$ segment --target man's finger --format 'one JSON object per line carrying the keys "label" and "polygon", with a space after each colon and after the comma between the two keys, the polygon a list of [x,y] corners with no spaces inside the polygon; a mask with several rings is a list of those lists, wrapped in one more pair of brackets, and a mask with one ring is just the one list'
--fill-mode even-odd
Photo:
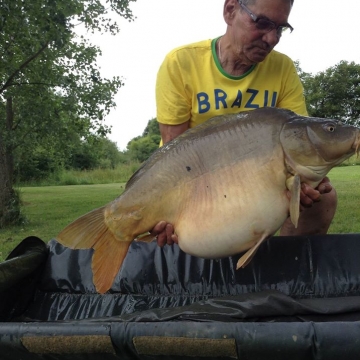
{"label": "man's finger", "polygon": [[328,193],[332,190],[332,186],[329,182],[327,183],[322,183],[317,187],[319,188],[317,188],[320,193],[320,194],[324,194]]}
{"label": "man's finger", "polygon": [[176,234],[172,234],[171,238],[172,236],[172,241],[176,244],[178,244],[178,236]]}
{"label": "man's finger", "polygon": [[151,235],[157,236],[158,235],[164,231],[167,223],[165,222],[167,221],[160,221],[160,222],[156,224],[152,230],[150,231]]}
{"label": "man's finger", "polygon": [[303,197],[304,201],[306,198],[307,197],[313,201],[318,201],[320,197],[320,192],[317,190],[308,185],[303,183],[301,189],[302,189]]}
{"label": "man's finger", "polygon": [[174,232],[174,229],[172,225],[171,224],[167,224],[165,229],[166,233],[167,244],[169,245],[173,245],[174,242],[173,241],[172,236]]}
{"label": "man's finger", "polygon": [[164,231],[158,235],[157,238],[157,245],[160,247],[164,247],[167,242],[166,232]]}

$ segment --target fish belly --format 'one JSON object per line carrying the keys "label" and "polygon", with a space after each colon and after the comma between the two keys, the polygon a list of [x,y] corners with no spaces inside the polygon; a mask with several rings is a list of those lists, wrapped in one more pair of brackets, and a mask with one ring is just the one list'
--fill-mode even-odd
{"label": "fish belly", "polygon": [[179,239],[179,245],[182,250],[192,255],[205,258],[214,258],[228,256],[247,250],[266,237],[274,234],[281,226],[288,215],[289,201],[286,195],[285,180],[282,169],[259,168],[258,164],[249,163],[245,167],[243,163],[239,166],[221,170],[221,174],[215,172],[206,174],[199,178],[195,179],[188,193],[188,199],[182,204],[181,215],[175,225],[175,231]]}

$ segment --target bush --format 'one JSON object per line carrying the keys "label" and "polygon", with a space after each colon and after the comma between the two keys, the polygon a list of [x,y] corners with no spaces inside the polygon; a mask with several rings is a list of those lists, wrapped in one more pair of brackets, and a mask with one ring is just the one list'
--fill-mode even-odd
{"label": "bush", "polygon": [[55,173],[60,170],[61,166],[57,160],[46,151],[43,149],[36,148],[32,154],[22,154],[20,159],[17,160],[15,167],[15,178],[21,182],[33,180],[39,180],[44,179]]}
{"label": "bush", "polygon": [[161,139],[160,135],[148,135],[148,136],[137,138],[130,141],[127,147],[130,155],[132,159],[142,162],[147,160],[154,151],[159,148],[160,139]]}

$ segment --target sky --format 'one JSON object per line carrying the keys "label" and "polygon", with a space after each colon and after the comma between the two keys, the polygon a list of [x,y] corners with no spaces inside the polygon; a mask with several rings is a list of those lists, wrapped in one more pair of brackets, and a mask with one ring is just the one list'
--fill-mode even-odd
{"label": "sky", "polygon": [[[201,40],[215,38],[225,33],[226,26],[222,16],[224,0],[138,0],[134,3],[130,3],[130,7],[136,19],[132,23],[122,18],[118,20],[121,30],[115,37],[107,34],[91,36],[90,41],[101,48],[103,55],[97,59],[103,77],[120,76],[124,83],[115,97],[116,108],[112,109],[105,121],[107,125],[112,126],[112,133],[107,137],[115,142],[120,150],[124,150],[131,139],[142,134],[149,120],[156,117],[155,86],[157,72],[166,54],[176,47]],[[360,0],[295,0],[289,20],[294,29],[293,33],[285,33],[275,49],[289,56],[294,60],[298,60],[303,71],[315,74],[337,64],[342,60],[353,61],[360,65],[359,24]]]}

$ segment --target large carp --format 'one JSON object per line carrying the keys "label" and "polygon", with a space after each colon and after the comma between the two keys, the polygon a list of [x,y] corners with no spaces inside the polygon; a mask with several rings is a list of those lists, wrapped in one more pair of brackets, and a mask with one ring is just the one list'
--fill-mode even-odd
{"label": "large carp", "polygon": [[[109,289],[124,260],[131,242],[140,235],[146,233],[162,220],[172,223],[178,238],[179,247],[188,254],[205,258],[221,258],[249,250],[238,262],[238,268],[247,264],[261,243],[275,233],[290,214],[292,221],[296,226],[299,215],[300,190],[302,181],[315,188],[332,167],[339,164],[357,151],[360,140],[359,129],[334,120],[299,116],[288,110],[272,108],[263,108],[231,115],[218,116],[186,132],[157,150],[129,180],[122,195],[112,202],[77,219],[58,235],[57,240],[64,245],[74,249],[93,248],[92,269],[94,283],[98,292],[103,293]],[[289,189],[291,193],[290,201],[286,193]]]}

